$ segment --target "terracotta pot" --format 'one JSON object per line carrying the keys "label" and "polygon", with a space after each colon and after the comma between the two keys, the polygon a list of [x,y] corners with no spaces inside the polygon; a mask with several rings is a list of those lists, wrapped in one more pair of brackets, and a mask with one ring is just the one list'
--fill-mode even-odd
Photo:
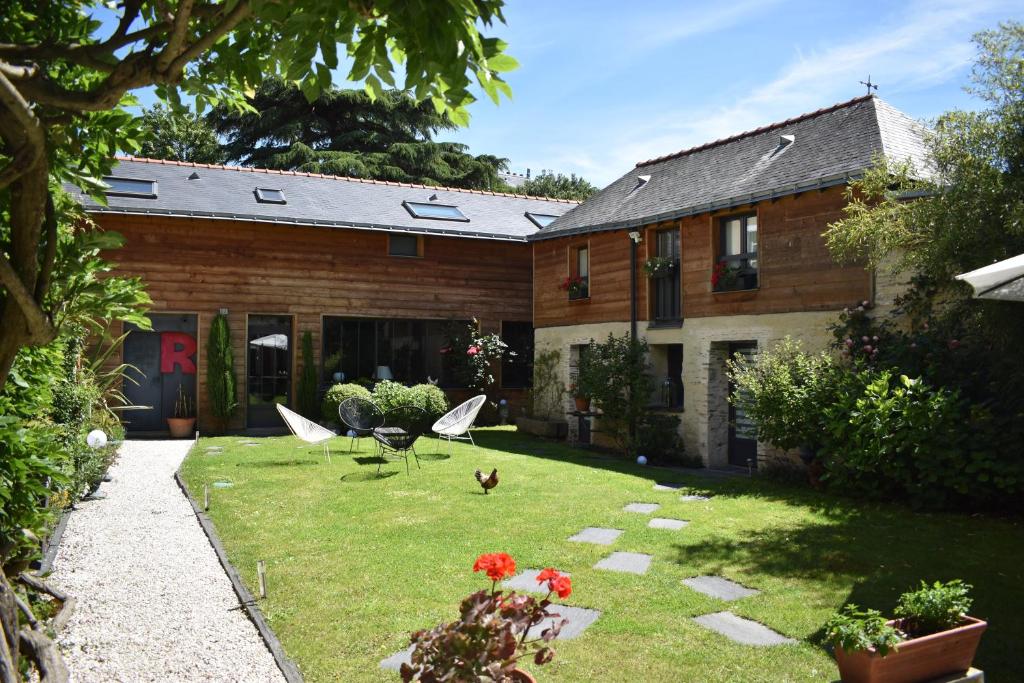
{"label": "terracotta pot", "polygon": [[172,438],[186,438],[191,437],[194,433],[194,429],[196,418],[167,418],[168,427]]}
{"label": "terracotta pot", "polygon": [[581,412],[585,412],[589,411],[590,405],[590,399],[585,397],[576,397],[574,398],[576,410]]}
{"label": "terracotta pot", "polygon": [[512,680],[518,683],[537,683],[535,678],[529,673],[517,667],[512,671]]}
{"label": "terracotta pot", "polygon": [[[987,626],[987,622],[966,616],[963,625],[946,631],[901,642],[896,650],[883,657],[873,650],[847,652],[837,646],[835,650],[835,656],[843,683],[921,683],[948,674],[963,672],[970,668],[982,634]],[[889,621],[890,625],[898,625],[898,621]]]}

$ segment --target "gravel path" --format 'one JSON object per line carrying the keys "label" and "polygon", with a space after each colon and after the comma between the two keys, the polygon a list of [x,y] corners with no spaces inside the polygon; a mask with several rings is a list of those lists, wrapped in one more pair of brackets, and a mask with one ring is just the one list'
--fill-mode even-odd
{"label": "gravel path", "polygon": [[128,441],[121,447],[119,460],[110,470],[112,481],[101,485],[102,500],[83,502],[70,518],[55,561],[51,582],[78,598],[76,611],[59,641],[75,682],[112,681],[212,681],[279,682],[285,680],[251,622],[237,606],[238,600],[190,506],[172,477],[192,442],[188,441]]}

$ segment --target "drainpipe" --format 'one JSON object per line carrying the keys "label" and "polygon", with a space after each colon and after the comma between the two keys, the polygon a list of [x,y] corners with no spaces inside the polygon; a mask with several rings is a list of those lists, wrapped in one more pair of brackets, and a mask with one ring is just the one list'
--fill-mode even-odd
{"label": "drainpipe", "polygon": [[630,244],[630,288],[631,310],[631,326],[630,328],[631,340],[635,342],[637,338],[637,320],[638,316],[637,287],[637,278],[636,274],[637,268],[638,245],[641,240],[641,234],[638,230],[629,232]]}

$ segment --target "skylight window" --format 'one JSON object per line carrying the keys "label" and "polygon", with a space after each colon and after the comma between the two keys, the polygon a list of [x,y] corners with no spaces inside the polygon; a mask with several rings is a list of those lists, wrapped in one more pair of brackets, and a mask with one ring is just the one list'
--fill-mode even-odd
{"label": "skylight window", "polygon": [[285,204],[287,203],[283,190],[270,188],[256,188],[255,191],[257,201],[262,203]]}
{"label": "skylight window", "polygon": [[540,228],[545,228],[555,220],[559,216],[527,212],[525,214],[528,219]]}
{"label": "skylight window", "polygon": [[119,196],[149,198],[157,198],[157,182],[154,180],[143,180],[110,176],[106,176],[102,179],[109,188],[104,192],[109,196]]}
{"label": "skylight window", "polygon": [[423,219],[444,220],[452,221],[469,222],[469,219],[459,210],[457,206],[432,203],[413,202],[405,201],[403,205],[413,218]]}

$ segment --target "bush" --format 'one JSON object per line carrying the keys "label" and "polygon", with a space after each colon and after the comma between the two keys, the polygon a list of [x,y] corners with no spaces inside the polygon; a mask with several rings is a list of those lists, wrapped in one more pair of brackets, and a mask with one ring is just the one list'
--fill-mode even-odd
{"label": "bush", "polygon": [[645,341],[631,340],[627,333],[620,337],[610,334],[604,343],[593,343],[581,354],[578,372],[578,394],[590,397],[601,411],[600,427],[630,458],[636,454],[636,440],[632,427],[638,424],[646,413],[653,387],[646,362],[648,347]]}
{"label": "bush", "polygon": [[230,338],[230,330],[226,316],[218,314],[212,321],[207,346],[207,389],[211,413],[215,417],[222,427],[234,412],[237,407],[237,380],[234,368],[233,355]]}
{"label": "bush", "polygon": [[338,415],[338,407],[341,402],[349,398],[355,397],[367,399],[371,399],[371,394],[369,390],[358,384],[351,383],[343,384],[339,383],[334,385],[327,391],[321,407],[323,417],[326,421],[337,423],[339,418]]}
{"label": "bush", "polygon": [[636,450],[637,454],[646,456],[650,462],[655,463],[679,465],[686,461],[683,444],[678,432],[680,421],[678,416],[664,413],[648,412],[638,422]]}
{"label": "bush", "polygon": [[728,371],[730,378],[737,388],[731,400],[747,414],[757,425],[759,439],[784,449],[789,449],[801,446],[816,449],[822,441],[824,410],[833,400],[837,388],[839,369],[826,353],[812,355],[803,351],[800,343],[788,337],[760,354],[751,362],[741,357],[728,360]]}
{"label": "bush", "polygon": [[937,582],[930,586],[923,581],[919,590],[902,594],[895,610],[895,616],[901,620],[901,628],[913,637],[919,637],[951,629],[961,624],[972,604],[972,599],[968,596],[972,586],[959,580],[954,580],[947,583]]}
{"label": "bush", "polygon": [[432,423],[449,411],[449,403],[444,391],[435,385],[429,384],[418,384],[406,390],[406,397],[410,405],[415,405],[425,410]]}
{"label": "bush", "polygon": [[382,411],[387,412],[395,408],[412,404],[412,400],[409,394],[409,389],[400,383],[388,380],[384,380],[377,383],[372,392],[372,399],[379,406]]}

